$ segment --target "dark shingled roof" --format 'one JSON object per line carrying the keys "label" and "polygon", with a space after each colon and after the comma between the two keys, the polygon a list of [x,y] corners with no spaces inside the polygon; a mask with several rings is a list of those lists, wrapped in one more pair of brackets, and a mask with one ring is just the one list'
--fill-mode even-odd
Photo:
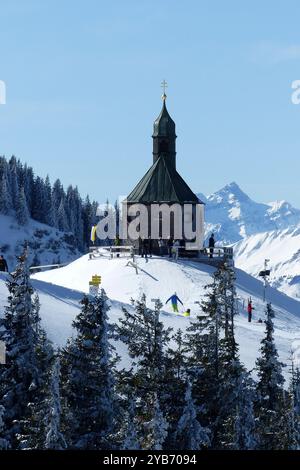
{"label": "dark shingled roof", "polygon": [[164,99],[161,112],[157,118],[154,122],[153,131],[153,137],[162,136],[172,136],[176,137],[175,130],[175,123],[170,116],[167,110],[166,106],[166,102]]}
{"label": "dark shingled roof", "polygon": [[127,198],[127,202],[136,203],[152,203],[156,202],[179,203],[202,203],[196,195],[194,194],[186,183],[176,170],[173,165],[168,162],[168,158],[163,153],[147,172]]}

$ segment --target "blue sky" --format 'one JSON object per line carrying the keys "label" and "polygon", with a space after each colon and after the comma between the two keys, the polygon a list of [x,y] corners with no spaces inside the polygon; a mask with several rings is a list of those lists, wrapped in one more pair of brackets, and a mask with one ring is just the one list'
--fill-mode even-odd
{"label": "blue sky", "polygon": [[88,193],[99,202],[127,194],[152,163],[152,125],[161,108],[161,80],[168,80],[168,108],[177,126],[177,168],[195,192],[210,193],[234,180],[253,198],[260,201],[286,199],[300,208],[299,176],[300,172],[300,107],[291,103],[291,82],[300,78],[300,4],[296,1],[276,2],[267,0],[246,2],[235,1],[157,0],[72,1],[68,0],[0,0],[0,79],[7,83],[7,105],[0,105],[0,154],[8,156],[13,154],[34,167],[36,173],[42,176],[49,174],[52,181],[59,177],[65,185],[77,184],[82,194]]}

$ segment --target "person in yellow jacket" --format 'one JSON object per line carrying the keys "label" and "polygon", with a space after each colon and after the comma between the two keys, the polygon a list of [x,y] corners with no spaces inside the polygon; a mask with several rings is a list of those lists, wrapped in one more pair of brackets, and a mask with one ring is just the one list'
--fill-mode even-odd
{"label": "person in yellow jacket", "polygon": [[95,224],[93,227],[92,225],[91,232],[91,237],[90,237],[92,242],[93,242],[94,245],[97,237],[96,229],[97,231],[97,227]]}
{"label": "person in yellow jacket", "polygon": [[183,314],[183,316],[188,317],[190,317],[190,309],[186,309],[186,310]]}

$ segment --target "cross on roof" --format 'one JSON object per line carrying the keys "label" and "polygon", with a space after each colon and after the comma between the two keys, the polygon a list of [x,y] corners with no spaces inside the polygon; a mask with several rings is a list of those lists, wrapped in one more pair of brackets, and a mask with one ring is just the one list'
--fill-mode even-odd
{"label": "cross on roof", "polygon": [[163,88],[163,97],[166,97],[166,89],[168,86],[166,81],[164,79],[161,83],[161,87]]}

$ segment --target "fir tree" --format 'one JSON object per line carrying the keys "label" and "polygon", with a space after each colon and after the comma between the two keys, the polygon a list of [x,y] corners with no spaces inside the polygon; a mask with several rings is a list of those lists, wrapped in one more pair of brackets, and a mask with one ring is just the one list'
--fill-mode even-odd
{"label": "fir tree", "polygon": [[64,380],[62,387],[64,419],[63,423],[66,439],[70,447],[78,449],[103,449],[109,446],[109,437],[113,430],[114,406],[114,393],[113,364],[110,345],[108,337],[109,329],[107,321],[107,313],[109,308],[107,304],[107,298],[103,289],[99,295],[94,298],[85,296],[81,301],[82,307],[81,311],[73,323],[74,327],[77,331],[77,337],[69,341],[67,346],[62,352],[62,373]]}
{"label": "fir tree", "polygon": [[163,387],[161,387],[160,400],[161,408],[169,424],[168,432],[168,436],[165,444],[167,449],[177,449],[176,436],[177,425],[179,420],[182,415],[185,404],[187,364],[187,356],[188,352],[185,347],[184,339],[182,331],[179,329],[172,337],[172,347],[169,347],[166,352],[165,363],[166,362]]}
{"label": "fir tree", "polygon": [[300,372],[299,368],[294,366],[294,363],[292,363],[292,367],[291,380],[289,390],[289,396],[290,408],[287,412],[288,432],[289,439],[288,440],[288,448],[291,450],[300,450]]}
{"label": "fir tree", "polygon": [[51,393],[48,405],[49,407],[49,416],[45,443],[44,445],[46,449],[59,450],[66,449],[67,445],[63,435],[61,432],[61,408],[60,385],[60,362],[58,357],[54,364],[51,380]]}
{"label": "fir tree", "polygon": [[1,404],[0,407],[0,450],[7,450],[8,448],[8,442],[5,438],[1,437],[4,430],[4,424],[3,417],[5,413],[5,409]]}
{"label": "fir tree", "polygon": [[258,378],[257,388],[258,394],[258,400],[256,404],[256,413],[258,421],[259,448],[263,450],[279,450],[284,448],[284,436],[286,433],[284,412],[285,406],[285,393],[283,388],[284,380],[282,373],[282,368],[283,364],[278,360],[278,355],[273,335],[274,331],[274,327],[273,323],[274,313],[271,304],[267,304],[266,311],[266,332],[261,344],[260,356],[256,362]]}
{"label": "fir tree", "polygon": [[66,213],[65,208],[65,202],[64,198],[62,198],[59,205],[57,212],[57,225],[60,231],[69,231],[69,227]]}
{"label": "fir tree", "polygon": [[11,211],[13,206],[10,191],[8,185],[7,177],[6,177],[5,173],[3,173],[0,182],[0,213],[4,214],[5,215],[10,214]]}
{"label": "fir tree", "polygon": [[151,405],[149,409],[149,420],[144,423],[144,437],[142,443],[142,449],[147,450],[162,450],[163,446],[168,434],[168,423],[165,418],[160,408],[159,401],[156,393],[154,393]]}
{"label": "fir tree", "polygon": [[12,448],[27,447],[27,435],[32,418],[34,405],[42,400],[43,396],[42,392],[44,385],[44,370],[40,360],[41,354],[39,350],[40,338],[39,318],[32,299],[33,291],[30,281],[27,263],[27,254],[25,250],[23,255],[18,258],[19,262],[14,273],[11,274],[7,282],[7,287],[9,292],[8,305],[5,309],[5,315],[1,322],[0,339],[6,343],[7,363],[5,368],[1,369],[0,380],[0,402],[5,408],[4,420],[7,440]]}
{"label": "fir tree", "polygon": [[[257,444],[256,428],[253,404],[255,397],[254,383],[246,371],[240,370],[240,366],[238,365],[236,377],[231,374],[231,380],[235,378],[232,382],[232,387],[230,387],[230,393],[225,393],[224,399],[220,404],[222,415],[226,411],[220,438],[221,446],[226,449],[235,450],[252,450],[256,448]],[[225,385],[225,389],[228,389],[228,385]]]}
{"label": "fir tree", "polygon": [[[190,354],[188,358],[188,371],[193,383],[194,396],[198,407],[202,412],[198,419],[212,431],[211,438],[212,448],[219,449],[233,445],[237,440],[235,424],[239,418],[237,411],[238,391],[243,383],[243,376],[245,370],[239,359],[238,348],[234,333],[234,319],[236,312],[235,274],[233,269],[224,262],[213,275],[213,282],[206,287],[207,291],[206,299],[201,304],[202,311],[189,327],[186,344]],[[251,409],[250,393],[246,395],[250,400],[247,406]],[[245,410],[246,405],[241,403],[239,408]],[[249,416],[249,433],[252,433]]]}
{"label": "fir tree", "polygon": [[185,398],[185,405],[183,411],[178,423],[175,440],[176,444],[176,449],[181,450],[199,450],[203,448],[208,446],[210,442],[209,433],[207,429],[203,428],[197,418],[197,413],[195,404],[192,395],[192,390],[190,382],[188,381],[186,389]]}
{"label": "fir tree", "polygon": [[140,450],[140,444],[138,436],[137,426],[136,419],[136,405],[135,400],[131,397],[129,400],[128,410],[126,414],[125,431],[125,435],[122,447],[122,449],[127,450]]}
{"label": "fir tree", "polygon": [[29,213],[27,205],[26,196],[25,197],[24,187],[21,187],[21,188],[18,195],[16,211],[16,218],[18,223],[23,226],[27,224],[29,219]]}
{"label": "fir tree", "polygon": [[165,360],[164,348],[169,342],[171,329],[164,329],[163,323],[160,320],[160,310],[162,305],[160,301],[156,301],[154,311],[146,306],[146,297],[142,294],[141,300],[133,301],[134,311],[130,311],[123,308],[124,317],[120,318],[116,331],[117,338],[122,341],[127,345],[130,357],[133,359],[133,365],[137,367],[137,377],[140,387],[140,392],[143,394],[148,391],[150,387],[153,392],[158,391],[160,378],[164,376]]}

